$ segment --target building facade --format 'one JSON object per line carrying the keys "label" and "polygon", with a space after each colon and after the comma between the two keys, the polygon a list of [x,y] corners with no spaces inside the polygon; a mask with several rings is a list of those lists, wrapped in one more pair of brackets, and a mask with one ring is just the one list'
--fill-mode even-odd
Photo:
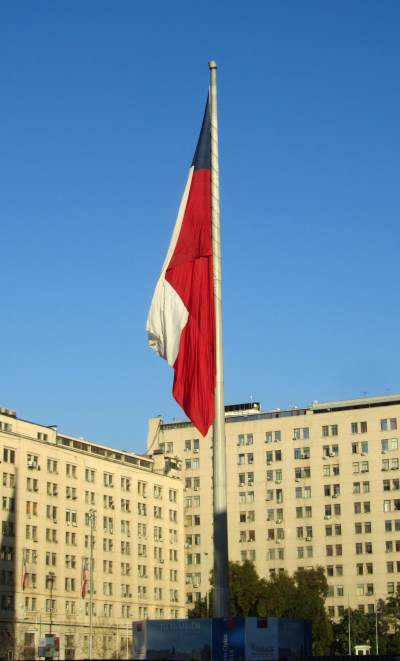
{"label": "building facade", "polygon": [[[226,407],[227,481],[229,557],[233,561],[253,560],[260,576],[268,577],[283,571],[293,573],[299,567],[324,566],[329,585],[328,610],[331,617],[338,619],[348,605],[373,613],[376,600],[393,593],[400,580],[400,450],[399,442],[400,395],[313,404],[309,407],[262,412],[256,403]],[[148,453],[181,459],[184,485],[185,571],[186,602],[189,607],[207,593],[213,561],[212,530],[212,455],[211,432],[203,439],[189,422],[166,424],[160,417],[149,421]]]}
{"label": "building facade", "polygon": [[131,658],[131,621],[144,618],[177,618],[186,616],[183,558],[184,543],[182,482],[176,462],[163,455],[152,458],[121,451],[83,439],[60,434],[55,427],[48,427],[19,419],[14,412],[3,408],[0,412],[0,447],[2,495],[0,567],[0,634],[2,658],[35,658],[40,639],[47,633],[54,633],[60,640],[59,658],[87,658],[92,634],[92,658]]}

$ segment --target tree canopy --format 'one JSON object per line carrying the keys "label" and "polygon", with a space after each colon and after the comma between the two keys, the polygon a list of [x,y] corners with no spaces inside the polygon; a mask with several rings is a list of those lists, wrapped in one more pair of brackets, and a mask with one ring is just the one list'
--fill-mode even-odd
{"label": "tree canopy", "polygon": [[[376,605],[376,613],[365,613],[357,609],[347,609],[339,622],[333,625],[333,637],[332,652],[336,654],[347,654],[350,645],[353,652],[356,645],[367,644],[371,645],[371,653],[375,654],[378,650],[380,654],[398,654],[400,650],[400,585],[396,593],[390,596],[385,600],[379,600]],[[378,645],[376,638],[378,633]]]}

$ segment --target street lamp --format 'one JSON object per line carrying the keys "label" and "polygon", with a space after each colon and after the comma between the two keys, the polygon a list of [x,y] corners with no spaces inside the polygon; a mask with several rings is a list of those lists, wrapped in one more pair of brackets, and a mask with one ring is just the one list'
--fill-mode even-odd
{"label": "street lamp", "polygon": [[206,561],[206,601],[207,617],[210,617],[210,608],[209,597],[210,599],[209,590],[209,571],[208,556],[208,552],[204,552],[204,554]]}
{"label": "street lamp", "polygon": [[96,509],[90,509],[88,513],[90,528],[90,562],[89,591],[89,655],[89,661],[91,661],[92,657],[92,632],[93,590],[93,559],[94,537],[93,530],[94,532],[96,521]]}
{"label": "street lamp", "polygon": [[55,576],[54,572],[50,572],[48,575],[49,582],[50,596],[50,608],[49,612],[50,616],[50,635],[52,634],[53,620],[53,592]]}

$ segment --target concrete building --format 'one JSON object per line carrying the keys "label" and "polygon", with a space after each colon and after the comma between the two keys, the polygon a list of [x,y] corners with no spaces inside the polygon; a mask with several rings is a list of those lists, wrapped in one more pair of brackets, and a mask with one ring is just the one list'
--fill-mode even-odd
{"label": "concrete building", "polygon": [[[147,455],[134,454],[58,432],[57,427],[49,427],[19,419],[13,410],[0,409],[0,449],[2,497],[0,563],[0,657],[34,658],[40,638],[51,632],[60,638],[60,658],[86,657],[89,650],[89,635],[92,625],[92,657],[130,657],[132,619],[185,617],[188,607],[207,592],[209,576],[213,563],[212,534],[212,451],[210,434],[203,440],[189,422],[165,423],[160,417],[150,420]],[[394,592],[400,580],[400,453],[398,431],[400,411],[400,395],[313,404],[309,408],[265,411],[256,403],[226,407],[229,554],[231,560],[253,560],[261,577],[322,564],[327,574],[330,590],[327,606],[331,616],[337,618],[348,605],[373,611],[376,599]],[[93,592],[90,588],[91,556],[93,560]]]}
{"label": "concrete building", "polygon": [[[46,633],[53,633],[60,638],[60,659],[88,657],[90,629],[92,632],[92,658],[128,658],[131,654],[131,623],[133,619],[186,617],[183,560],[184,539],[183,522],[183,490],[177,463],[162,454],[152,458],[118,450],[83,439],[61,434],[54,428],[18,419],[14,411],[2,408],[0,412],[0,448],[2,497],[0,567],[0,624],[1,658],[35,658],[39,641]],[[91,557],[93,561],[93,594],[90,589]]]}
{"label": "concrete building", "polygon": [[[330,587],[327,605],[330,616],[338,618],[348,605],[372,612],[378,599],[394,592],[400,579],[400,455],[399,436],[400,394],[344,401],[313,403],[310,407],[262,412],[258,403],[226,407],[227,475],[229,555],[233,561],[253,560],[260,576],[267,577],[285,570],[291,574],[299,567],[324,566]],[[148,453],[181,459],[184,486],[185,566],[186,600],[188,607],[207,593],[209,574],[213,564],[212,539],[212,459],[211,434],[203,439],[189,422],[166,423],[159,417],[149,422]]]}

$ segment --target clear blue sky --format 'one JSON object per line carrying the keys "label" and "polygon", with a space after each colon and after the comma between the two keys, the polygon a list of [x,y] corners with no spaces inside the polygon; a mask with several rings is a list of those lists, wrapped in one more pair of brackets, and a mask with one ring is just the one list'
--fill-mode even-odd
{"label": "clear blue sky", "polygon": [[21,417],[59,426],[60,430],[130,450],[144,450],[148,417],[161,413],[167,420],[184,417],[171,398],[172,370],[148,348],[144,328],[151,297],[165,254],[200,127],[208,82],[208,59],[218,60],[219,84],[226,402],[233,403],[253,398],[269,408],[400,390],[399,307],[400,4],[394,0],[310,1],[130,2],[97,1],[2,1],[0,8],[0,340],[0,404],[15,408]]}

